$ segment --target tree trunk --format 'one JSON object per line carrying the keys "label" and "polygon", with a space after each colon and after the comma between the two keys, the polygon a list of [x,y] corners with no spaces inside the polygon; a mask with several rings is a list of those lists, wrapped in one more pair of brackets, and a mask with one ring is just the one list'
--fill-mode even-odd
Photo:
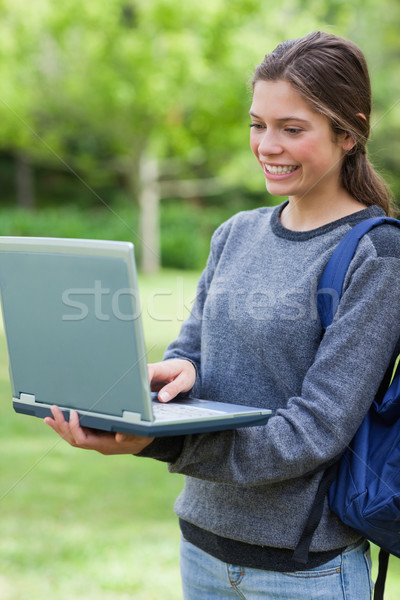
{"label": "tree trunk", "polygon": [[34,183],[34,175],[32,166],[27,156],[21,152],[17,152],[15,156],[16,189],[17,201],[17,207],[33,210],[35,206]]}
{"label": "tree trunk", "polygon": [[141,269],[144,274],[153,273],[158,271],[161,263],[160,256],[160,238],[159,209],[160,197],[158,179],[158,167],[157,160],[143,154],[140,163],[140,187],[139,196],[140,218],[141,256]]}

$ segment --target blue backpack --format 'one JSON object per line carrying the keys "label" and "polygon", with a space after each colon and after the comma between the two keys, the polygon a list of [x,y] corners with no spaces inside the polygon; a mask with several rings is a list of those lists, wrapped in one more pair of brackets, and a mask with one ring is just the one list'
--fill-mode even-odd
{"label": "blue backpack", "polygon": [[[306,525],[294,555],[295,564],[304,565],[308,559],[308,552],[312,536],[321,518],[324,500],[327,493],[331,510],[337,514],[342,521],[381,548],[379,555],[379,572],[375,587],[374,600],[382,600],[390,553],[400,558],[400,368],[397,360],[394,366],[392,378],[385,393],[376,398],[350,445],[339,459],[325,471]],[[390,224],[400,227],[400,221],[386,217],[377,217],[362,221],[344,236],[330,258],[320,279],[317,291],[317,306],[324,331],[331,324],[339,302],[347,269],[362,236],[373,228],[382,224]]]}

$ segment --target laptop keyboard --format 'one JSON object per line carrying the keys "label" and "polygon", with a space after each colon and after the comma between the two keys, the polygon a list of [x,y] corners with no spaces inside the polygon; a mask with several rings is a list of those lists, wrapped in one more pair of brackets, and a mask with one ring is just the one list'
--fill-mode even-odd
{"label": "laptop keyboard", "polygon": [[219,415],[224,413],[220,411],[208,409],[182,404],[183,405],[177,404],[153,402],[153,414],[156,420],[193,419],[205,417],[210,417]]}

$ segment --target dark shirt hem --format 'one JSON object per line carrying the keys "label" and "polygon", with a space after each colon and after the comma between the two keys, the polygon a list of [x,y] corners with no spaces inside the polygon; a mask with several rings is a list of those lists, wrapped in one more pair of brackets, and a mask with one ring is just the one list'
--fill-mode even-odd
{"label": "dark shirt hem", "polygon": [[[298,570],[293,560],[293,550],[255,545],[222,537],[207,531],[181,519],[179,519],[180,527],[183,537],[189,542],[210,555],[226,563],[241,566],[241,567],[283,572],[294,572]],[[318,552],[310,552],[308,562],[300,569],[303,571],[316,568],[330,561],[343,552],[344,547],[328,551]]]}

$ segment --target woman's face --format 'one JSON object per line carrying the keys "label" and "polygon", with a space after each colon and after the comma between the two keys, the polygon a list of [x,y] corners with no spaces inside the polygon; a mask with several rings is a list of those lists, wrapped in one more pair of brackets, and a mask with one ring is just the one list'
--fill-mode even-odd
{"label": "woman's face", "polygon": [[255,85],[250,115],[252,120],[250,139],[251,148],[263,170],[267,189],[272,195],[285,196],[304,201],[333,195],[341,189],[340,172],[345,150],[351,149],[352,143],[346,135],[335,141],[328,119],[313,110],[286,80],[270,81],[259,80]]}

